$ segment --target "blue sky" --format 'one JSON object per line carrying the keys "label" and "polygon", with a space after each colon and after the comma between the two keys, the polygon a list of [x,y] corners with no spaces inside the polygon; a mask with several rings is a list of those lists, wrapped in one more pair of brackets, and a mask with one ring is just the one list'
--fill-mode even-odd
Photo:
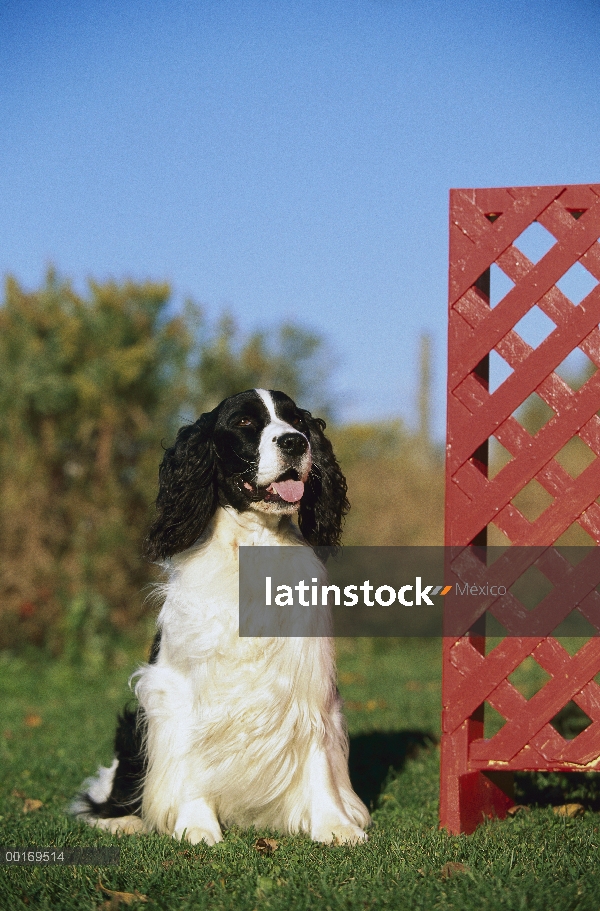
{"label": "blue sky", "polygon": [[0,272],[14,274],[28,289],[40,285],[49,262],[82,290],[87,278],[169,279],[177,302],[191,295],[214,318],[227,308],[245,331],[292,319],[324,335],[335,360],[334,386],[343,420],[402,416],[414,422],[418,335],[432,333],[435,357],[435,431],[442,437],[444,416],[448,191],[454,187],[600,182],[600,5],[594,0],[479,0],[404,0],[209,0],[117,0],[6,0],[0,6],[0,99],[3,126],[0,156]]}

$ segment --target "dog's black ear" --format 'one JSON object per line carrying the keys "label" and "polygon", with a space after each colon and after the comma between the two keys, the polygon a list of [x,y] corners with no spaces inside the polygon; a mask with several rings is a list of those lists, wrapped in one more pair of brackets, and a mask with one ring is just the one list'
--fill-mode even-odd
{"label": "dog's black ear", "polygon": [[332,443],[324,436],[325,423],[322,419],[314,418],[309,412],[301,411],[309,430],[313,464],[300,505],[299,518],[299,525],[305,539],[314,547],[336,547],[340,545],[343,519],[350,507],[347,497],[347,483],[333,452]]}
{"label": "dog's black ear", "polygon": [[174,445],[166,450],[159,471],[159,492],[156,502],[157,514],[145,541],[144,553],[152,561],[160,561],[186,550],[200,537],[217,508],[217,476],[213,444],[213,434],[217,416],[216,410],[202,415],[194,424],[184,426],[179,431]]}

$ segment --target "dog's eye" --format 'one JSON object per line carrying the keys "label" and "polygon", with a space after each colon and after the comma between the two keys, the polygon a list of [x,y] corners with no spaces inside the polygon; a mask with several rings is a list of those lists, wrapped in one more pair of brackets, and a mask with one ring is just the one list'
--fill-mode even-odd
{"label": "dog's eye", "polygon": [[291,420],[291,424],[295,427],[299,427],[303,425],[303,421],[301,417],[297,416]]}
{"label": "dog's eye", "polygon": [[240,417],[236,422],[236,427],[254,427],[254,422],[251,418],[247,417]]}

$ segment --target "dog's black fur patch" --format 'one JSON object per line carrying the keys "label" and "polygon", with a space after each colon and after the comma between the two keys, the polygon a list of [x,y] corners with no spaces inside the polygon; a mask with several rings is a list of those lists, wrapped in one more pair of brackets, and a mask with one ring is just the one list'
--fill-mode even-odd
{"label": "dog's black fur patch", "polygon": [[[231,506],[239,512],[248,510],[256,496],[243,482],[253,485],[256,479],[257,453],[262,431],[272,421],[268,411],[255,389],[227,398],[211,412],[205,413],[194,423],[180,427],[174,445],[166,449],[159,471],[159,492],[156,502],[156,516],[145,542],[145,554],[152,562],[160,562],[190,548],[201,536],[219,505]],[[346,481],[334,455],[331,444],[324,434],[325,422],[299,407],[284,393],[269,390],[279,419],[285,422],[310,444],[313,464],[298,511],[298,523],[304,537],[311,546],[337,548],[341,542],[342,521],[349,509]],[[247,417],[249,426],[238,427],[239,417]]]}
{"label": "dog's black fur patch", "polygon": [[[118,718],[114,744],[114,753],[118,763],[115,773],[110,794],[103,803],[95,802],[87,793],[80,794],[80,800],[86,804],[86,812],[98,818],[112,818],[139,814],[144,780],[146,771],[146,756],[145,745],[146,725],[145,714],[141,708],[126,706]],[[160,632],[156,632],[150,651],[149,658],[150,665],[156,663],[160,647]]]}
{"label": "dog's black fur patch", "polygon": [[114,752],[118,762],[109,797],[102,803],[97,803],[87,794],[81,795],[89,807],[89,812],[99,818],[109,818],[139,814],[141,797],[146,765],[143,744],[145,721],[143,713],[139,708],[126,707],[118,718],[115,737]]}

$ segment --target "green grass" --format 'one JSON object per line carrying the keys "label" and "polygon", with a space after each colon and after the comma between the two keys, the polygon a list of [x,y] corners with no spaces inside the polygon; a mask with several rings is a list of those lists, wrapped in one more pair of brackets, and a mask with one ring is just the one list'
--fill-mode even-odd
{"label": "green grass", "polygon": [[[437,829],[438,752],[433,741],[439,732],[440,648],[438,641],[340,641],[338,667],[352,742],[352,770],[359,793],[376,805],[369,843],[356,848],[321,846],[303,837],[280,837],[274,833],[229,830],[219,847],[187,846],[161,836],[126,837],[120,840],[71,821],[63,810],[83,779],[110,760],[114,719],[126,696],[126,680],[134,665],[87,677],[62,665],[7,659],[0,662],[0,839],[2,846],[86,846],[118,844],[122,850],[120,867],[0,868],[0,908],[95,909],[107,905],[108,896],[97,888],[99,878],[105,888],[147,896],[147,909],[347,909],[521,909],[598,911],[600,906],[599,817],[589,809],[582,818],[563,819],[542,804],[577,796],[586,803],[587,779],[565,779],[560,776],[523,780],[519,786],[542,805],[505,822],[489,821],[472,836],[451,837]],[[265,857],[253,847],[257,836],[275,834],[279,849]],[[24,796],[44,802],[39,810],[23,814]],[[445,863],[463,864],[453,876],[444,876]]]}

